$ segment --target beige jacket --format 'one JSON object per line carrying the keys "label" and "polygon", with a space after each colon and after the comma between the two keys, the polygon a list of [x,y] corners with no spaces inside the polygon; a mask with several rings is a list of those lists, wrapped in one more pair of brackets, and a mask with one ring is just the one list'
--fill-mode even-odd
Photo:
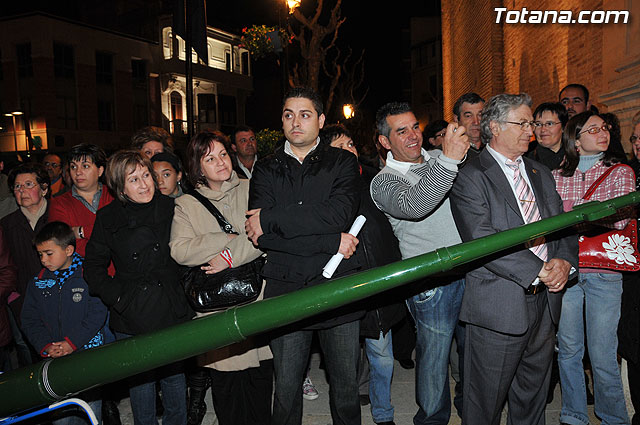
{"label": "beige jacket", "polygon": [[[180,264],[192,267],[205,263],[225,249],[230,249],[234,268],[252,260],[263,254],[249,240],[245,232],[244,225],[248,202],[249,180],[239,180],[234,170],[230,179],[223,183],[220,191],[213,190],[205,186],[199,186],[197,190],[213,203],[239,234],[236,238],[229,241],[226,233],[221,230],[216,220],[206,208],[194,197],[187,195],[176,198],[174,215],[171,232],[170,247],[172,257]],[[260,361],[273,358],[266,340],[261,347],[255,338],[250,338],[242,342],[208,352],[199,357],[199,363],[203,366],[209,367],[222,371],[235,371],[259,366]],[[198,317],[217,313],[197,313]],[[263,299],[261,294],[258,300]]]}

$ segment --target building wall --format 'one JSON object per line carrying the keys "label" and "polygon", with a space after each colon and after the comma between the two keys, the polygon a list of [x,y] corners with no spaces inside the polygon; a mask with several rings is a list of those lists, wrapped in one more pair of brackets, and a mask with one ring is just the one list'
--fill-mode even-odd
{"label": "building wall", "polygon": [[[623,144],[630,150],[626,141],[631,132],[630,119],[640,108],[640,89],[637,82],[640,78],[640,21],[632,19],[640,14],[640,2],[629,0],[585,0],[580,2],[567,0],[513,1],[494,0],[482,5],[475,2],[459,2],[451,0],[442,0],[444,117],[450,120],[452,105],[461,94],[472,90],[487,98],[502,92],[516,93],[525,91],[531,95],[534,106],[545,101],[556,101],[561,88],[570,83],[579,83],[587,86],[591,94],[591,101],[603,112],[615,112],[620,119],[623,129]],[[573,10],[575,15],[579,10],[630,10],[629,24],[518,24],[496,23],[495,7],[504,7],[510,10],[521,10],[524,6],[529,10]]]}

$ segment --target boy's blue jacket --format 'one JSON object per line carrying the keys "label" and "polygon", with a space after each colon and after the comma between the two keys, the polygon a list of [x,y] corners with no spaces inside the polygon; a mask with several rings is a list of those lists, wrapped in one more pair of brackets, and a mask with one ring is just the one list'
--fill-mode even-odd
{"label": "boy's blue jacket", "polygon": [[51,343],[66,340],[75,351],[99,346],[104,344],[105,334],[104,328],[107,320],[107,309],[99,298],[90,296],[88,287],[82,276],[82,267],[78,267],[70,277],[60,287],[55,275],[47,269],[42,269],[40,273],[29,282],[21,315],[21,327],[29,341],[43,358],[47,356],[47,348]]}

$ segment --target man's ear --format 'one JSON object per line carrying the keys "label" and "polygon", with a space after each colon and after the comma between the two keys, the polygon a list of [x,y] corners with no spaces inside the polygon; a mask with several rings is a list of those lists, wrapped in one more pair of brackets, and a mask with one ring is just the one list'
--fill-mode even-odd
{"label": "man's ear", "polygon": [[500,126],[500,125],[498,121],[491,121],[490,124],[490,128],[493,135],[496,136],[499,134]]}
{"label": "man's ear", "polygon": [[231,147],[233,151],[233,152],[237,152],[237,147],[235,143],[233,143],[232,145],[231,143]]}
{"label": "man's ear", "polygon": [[379,135],[378,138],[379,143],[386,149],[389,150],[391,150],[391,145],[388,138],[387,137],[383,135]]}
{"label": "man's ear", "polygon": [[319,123],[319,127],[320,129],[324,127],[323,126],[325,121],[325,115],[323,114],[321,114],[318,118]]}
{"label": "man's ear", "polygon": [[460,122],[459,121],[458,116],[454,114],[454,120],[452,120],[456,123]]}
{"label": "man's ear", "polygon": [[99,178],[103,175],[104,171],[104,166],[100,166],[98,169],[98,176]]}
{"label": "man's ear", "polygon": [[75,251],[75,249],[73,245],[67,245],[67,247],[65,249],[65,253],[68,257],[72,256]]}

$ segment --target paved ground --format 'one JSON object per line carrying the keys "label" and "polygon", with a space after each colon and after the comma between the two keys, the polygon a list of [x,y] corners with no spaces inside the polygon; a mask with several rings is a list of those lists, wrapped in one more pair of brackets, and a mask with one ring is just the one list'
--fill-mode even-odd
{"label": "paved ground", "polygon": [[[395,409],[395,424],[400,425],[413,425],[412,418],[416,411],[414,384],[414,370],[406,370],[401,368],[396,361],[392,389],[392,399]],[[319,367],[320,355],[314,354],[311,360],[311,367],[310,376],[319,391],[319,398],[312,401],[304,400],[303,425],[326,425],[331,424],[329,405],[328,385],[324,373]],[[546,424],[559,424],[559,418],[561,403],[559,384],[555,390],[554,401],[546,407]],[[128,399],[121,401],[120,407],[123,425],[134,425]],[[217,423],[211,404],[211,398],[209,393],[207,397],[208,411],[202,425],[213,425]],[[369,406],[363,406],[362,411],[362,425],[374,425]],[[461,423],[460,418],[455,414],[455,410],[452,406],[452,416],[449,424],[456,425]],[[589,406],[589,411],[591,424],[601,424],[593,413],[593,406]],[[625,366],[623,363],[623,376],[626,376]],[[503,424],[506,424],[506,417],[503,413]],[[627,406],[632,406],[627,399]]]}

